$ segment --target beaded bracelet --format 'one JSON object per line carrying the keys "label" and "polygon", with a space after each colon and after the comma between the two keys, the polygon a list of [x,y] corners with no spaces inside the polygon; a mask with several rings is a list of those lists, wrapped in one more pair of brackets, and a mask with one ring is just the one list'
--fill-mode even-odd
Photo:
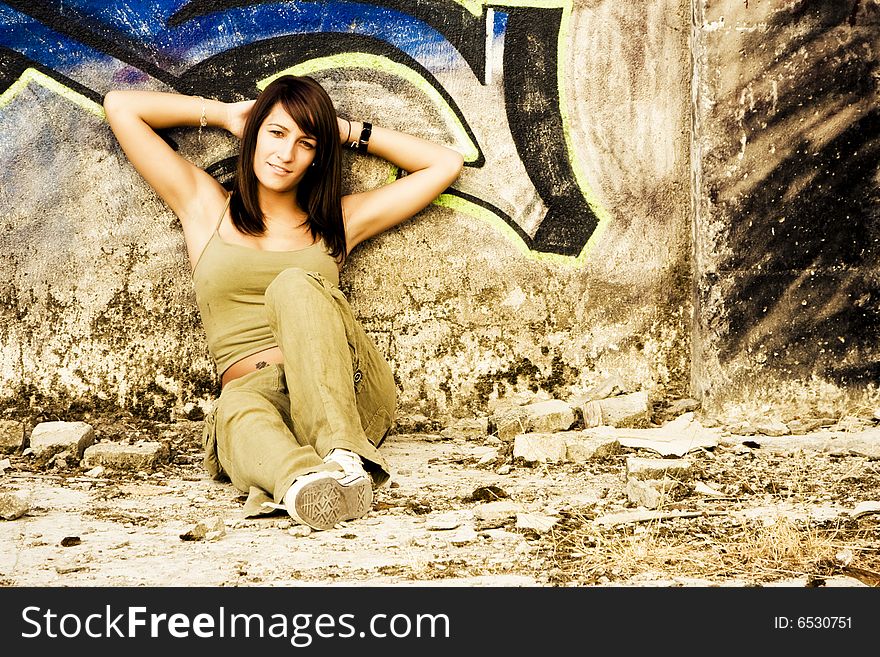
{"label": "beaded bracelet", "polygon": [[208,124],[206,113],[206,103],[204,98],[199,97],[202,103],[201,108],[201,114],[199,119],[198,140],[201,141],[202,134],[203,128],[207,126]]}

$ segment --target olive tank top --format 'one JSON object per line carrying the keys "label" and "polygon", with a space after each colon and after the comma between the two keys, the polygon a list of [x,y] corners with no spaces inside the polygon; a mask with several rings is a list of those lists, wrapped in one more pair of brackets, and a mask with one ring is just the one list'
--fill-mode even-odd
{"label": "olive tank top", "polygon": [[199,257],[193,270],[192,277],[196,299],[206,335],[209,350],[221,375],[231,365],[243,358],[276,345],[265,311],[265,291],[278,274],[286,269],[294,267],[321,274],[326,280],[338,286],[339,280],[337,263],[327,251],[322,240],[308,247],[290,251],[265,251],[225,242],[219,235],[219,227],[230,203],[227,199],[227,204],[214,231]]}

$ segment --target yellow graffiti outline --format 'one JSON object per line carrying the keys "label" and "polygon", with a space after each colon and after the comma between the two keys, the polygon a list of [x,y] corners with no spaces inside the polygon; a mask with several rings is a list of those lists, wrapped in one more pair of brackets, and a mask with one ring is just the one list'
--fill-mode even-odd
{"label": "yellow graffiti outline", "polygon": [[461,122],[449,105],[431,84],[411,68],[384,57],[367,53],[348,52],[309,60],[274,74],[258,82],[257,87],[261,90],[275,79],[285,74],[302,75],[309,75],[315,72],[331,69],[350,68],[363,68],[385,72],[403,78],[421,90],[454,124],[461,140],[466,143],[464,157],[467,162],[475,161],[480,155],[476,145],[468,136]]}
{"label": "yellow graffiti outline", "polygon": [[27,68],[22,73],[19,78],[0,95],[0,108],[5,107],[32,82],[36,83],[77,105],[104,120],[105,114],[102,106],[38,70],[33,68]]}

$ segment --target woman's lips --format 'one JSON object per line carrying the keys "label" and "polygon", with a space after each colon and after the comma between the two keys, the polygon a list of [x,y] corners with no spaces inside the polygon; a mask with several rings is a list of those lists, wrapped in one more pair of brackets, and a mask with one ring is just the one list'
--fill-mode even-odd
{"label": "woman's lips", "polygon": [[268,163],[269,167],[274,171],[282,175],[285,175],[290,173],[290,171],[284,168],[274,164],[270,163]]}

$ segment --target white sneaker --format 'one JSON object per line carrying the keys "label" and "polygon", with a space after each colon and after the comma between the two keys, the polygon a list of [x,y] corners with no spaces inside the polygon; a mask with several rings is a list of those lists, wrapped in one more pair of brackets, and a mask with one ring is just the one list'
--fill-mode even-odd
{"label": "white sneaker", "polygon": [[288,490],[283,499],[284,505],[291,518],[316,530],[332,529],[338,522],[360,518],[370,510],[372,503],[372,487],[369,477],[357,475],[344,475],[340,477],[338,473],[323,471],[307,474],[297,478]]}
{"label": "white sneaker", "polygon": [[349,450],[337,448],[329,453],[324,459],[325,462],[333,461],[341,466],[346,475],[356,475],[365,477],[371,479],[364,467],[362,458],[357,454]]}

